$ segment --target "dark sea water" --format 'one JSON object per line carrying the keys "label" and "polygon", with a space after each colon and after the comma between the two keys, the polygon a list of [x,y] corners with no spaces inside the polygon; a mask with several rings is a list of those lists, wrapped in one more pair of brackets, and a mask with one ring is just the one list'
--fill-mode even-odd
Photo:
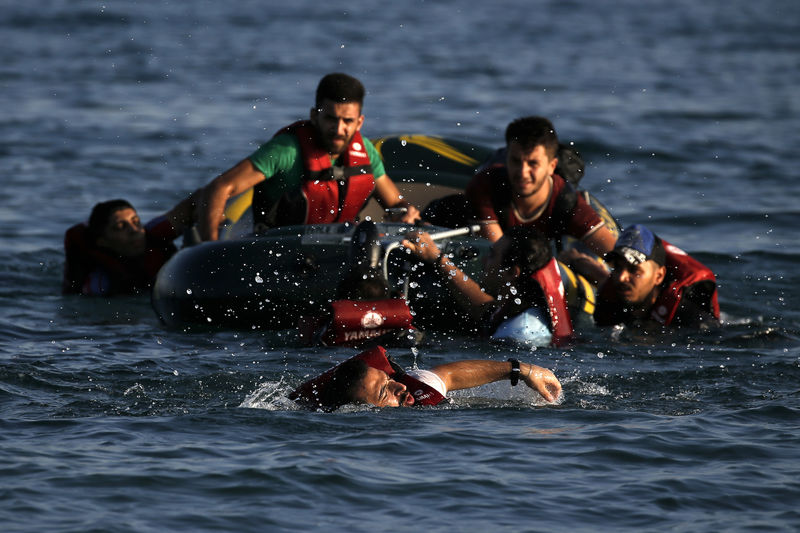
{"label": "dark sea water", "polygon": [[[750,2],[552,1],[265,2],[44,0],[36,3],[6,2],[0,10],[0,243],[0,531],[150,532],[342,530],[525,531],[795,531],[800,529],[800,206],[800,90],[800,4],[792,0]],[[367,86],[365,134],[425,133],[501,145],[504,126],[515,117],[537,113],[552,117],[561,137],[578,145],[588,163],[583,183],[625,224],[641,221],[716,271],[725,324],[719,330],[657,338],[592,330],[574,347],[515,354],[553,369],[565,384],[563,403],[544,407],[532,395],[500,383],[459,395],[452,406],[433,409],[347,409],[330,415],[297,410],[285,398],[292,386],[352,354],[349,350],[300,349],[289,332],[173,331],[160,325],[146,297],[96,300],[60,296],[63,232],[103,199],[126,197],[149,219],[245,156],[280,126],[307,115],[319,77],[333,70],[357,75]],[[401,364],[427,366],[468,357],[507,358],[514,350],[464,339],[434,339],[415,354],[396,353]]]}

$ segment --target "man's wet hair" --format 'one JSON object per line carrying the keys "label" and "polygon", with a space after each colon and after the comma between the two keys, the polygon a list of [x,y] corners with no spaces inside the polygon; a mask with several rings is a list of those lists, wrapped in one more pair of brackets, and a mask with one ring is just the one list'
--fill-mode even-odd
{"label": "man's wet hair", "polygon": [[547,265],[553,257],[552,246],[550,241],[544,234],[532,227],[524,226],[514,226],[505,234],[511,241],[503,260],[503,266],[508,267],[515,265],[519,267],[521,271],[519,279],[515,282],[519,297],[513,301],[509,299],[507,311],[509,316],[521,312],[533,306],[547,310],[547,302],[546,297],[540,285],[532,279],[532,274]]}
{"label": "man's wet hair", "polygon": [[337,299],[358,300],[376,300],[388,298],[390,295],[389,287],[380,270],[364,265],[356,265],[349,270],[345,276],[340,282],[337,288]]}
{"label": "man's wet hair", "polygon": [[506,234],[510,241],[510,245],[503,259],[503,266],[508,267],[517,265],[525,275],[530,275],[545,266],[553,258],[552,246],[549,239],[535,228],[528,226],[514,226]]}
{"label": "man's wet hair", "polygon": [[362,359],[351,359],[338,366],[325,389],[320,401],[326,410],[334,410],[343,405],[355,402],[355,392],[357,387],[366,375],[369,367]]}
{"label": "man's wet hair", "polygon": [[547,118],[535,116],[529,116],[516,119],[507,126],[505,137],[507,146],[513,142],[517,143],[526,150],[530,150],[539,145],[543,146],[547,155],[551,159],[556,158],[559,147],[559,141],[554,126]]}
{"label": "man's wet hair", "polygon": [[336,103],[356,103],[363,107],[365,92],[363,84],[357,79],[346,74],[340,73],[332,73],[323,77],[319,82],[316,93],[315,105],[317,109],[320,109],[324,100],[328,99]]}
{"label": "man's wet hair", "polygon": [[123,199],[116,199],[98,203],[92,208],[88,223],[88,228],[91,238],[96,239],[102,235],[113,213],[119,210],[129,208],[134,209],[132,205],[127,201]]}

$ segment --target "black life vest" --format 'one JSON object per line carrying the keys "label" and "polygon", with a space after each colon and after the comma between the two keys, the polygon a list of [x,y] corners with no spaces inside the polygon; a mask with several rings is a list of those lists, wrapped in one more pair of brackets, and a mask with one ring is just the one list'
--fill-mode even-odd
{"label": "black life vest", "polygon": [[297,136],[303,160],[304,174],[299,189],[286,191],[274,205],[268,205],[267,193],[268,183],[262,182],[253,188],[253,216],[255,225],[276,226],[294,224],[312,224],[352,222],[366,203],[373,191],[375,182],[370,160],[360,132],[356,132],[346,150],[340,157],[341,166],[333,166],[328,152],[322,147],[317,130],[310,121],[298,121],[278,131],[275,136],[287,133]]}

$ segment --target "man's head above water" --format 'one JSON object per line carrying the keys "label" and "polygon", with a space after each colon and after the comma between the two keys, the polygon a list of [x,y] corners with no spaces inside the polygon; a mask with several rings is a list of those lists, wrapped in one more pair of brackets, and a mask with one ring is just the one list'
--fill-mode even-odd
{"label": "man's head above water", "polygon": [[134,207],[128,201],[121,199],[97,203],[91,213],[88,225],[90,235],[96,245],[109,250],[122,257],[135,257],[144,253],[146,249],[146,236],[144,227]]}
{"label": "man's head above water", "polygon": [[369,366],[361,359],[351,359],[339,365],[334,373],[325,391],[322,403],[334,408],[347,404],[367,404],[379,407],[393,407],[414,405],[414,398],[407,390],[406,386],[394,380],[385,372]]}

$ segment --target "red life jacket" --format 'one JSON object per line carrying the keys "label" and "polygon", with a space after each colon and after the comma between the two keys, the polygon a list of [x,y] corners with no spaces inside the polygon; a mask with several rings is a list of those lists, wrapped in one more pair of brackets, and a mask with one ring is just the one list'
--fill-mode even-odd
{"label": "red life jacket", "polygon": [[[567,233],[578,239],[602,222],[600,215],[589,205],[583,195],[578,193],[573,185],[557,174],[553,175],[553,191],[543,212],[535,220],[526,222],[519,218],[513,206],[513,193],[505,165],[494,165],[475,175],[467,186],[466,193],[472,204],[478,217],[491,220],[495,217],[504,232],[515,226],[533,226],[550,238],[556,239]],[[488,196],[493,217],[484,209]]]}
{"label": "red life jacket", "polygon": [[[530,279],[540,287],[544,300],[549,321],[548,328],[551,333],[550,343],[554,346],[561,346],[572,340],[574,336],[574,331],[566,297],[566,293],[559,265],[554,257],[547,264],[531,275]],[[518,314],[506,316],[500,320],[504,313],[509,312],[507,305],[501,305],[494,310],[488,320],[488,324],[494,334],[504,321],[513,320]]]}
{"label": "red life jacket", "polygon": [[[356,132],[346,150],[340,157],[342,166],[332,166],[330,155],[322,146],[317,130],[310,121],[298,121],[278,131],[276,135],[288,133],[296,136],[299,142],[305,171],[299,192],[287,191],[291,195],[301,194],[303,198],[292,198],[288,200],[293,216],[305,206],[304,218],[297,223],[310,224],[352,222],[366,203],[373,191],[375,182],[370,160],[360,132]],[[272,206],[254,206],[254,217],[271,210]],[[254,203],[262,202],[260,184],[255,187]],[[278,214],[275,224],[294,223],[294,220],[279,220],[285,216]],[[285,195],[279,202],[284,201]]]}
{"label": "red life jacket", "polygon": [[436,405],[447,398],[432,387],[406,374],[387,357],[384,347],[377,346],[354,356],[346,361],[335,366],[324,373],[300,385],[289,395],[289,399],[317,408],[332,407],[323,403],[325,389],[329,384],[336,370],[343,364],[350,360],[357,359],[363,360],[370,367],[383,371],[391,378],[405,385],[415,399],[414,405]]}
{"label": "red life jacket", "polygon": [[703,281],[710,281],[714,283],[714,291],[711,298],[711,307],[714,317],[719,319],[720,313],[714,273],[709,268],[690,256],[686,252],[662,239],[666,254],[666,287],[662,289],[651,311],[652,318],[665,325],[670,325],[675,316],[685,289],[693,284]]}
{"label": "red life jacket", "polygon": [[[555,258],[551,258],[547,264],[531,275],[531,279],[541,288],[549,321],[548,328],[551,333],[551,345],[560,347],[573,339],[574,333],[571,317],[568,308],[565,291],[560,269]],[[494,313],[490,319],[490,324],[495,322],[497,314],[505,311],[505,306],[501,306]],[[510,320],[515,317],[510,317],[505,320]]]}
{"label": "red life jacket", "polygon": [[149,289],[161,267],[177,250],[171,241],[156,242],[161,240],[153,237],[151,229],[157,226],[159,235],[168,231],[158,226],[169,222],[156,219],[146,226],[147,248],[143,256],[135,258],[121,258],[97,246],[89,235],[88,226],[84,223],[77,224],[67,230],[64,240],[65,258],[62,292],[66,294],[84,294],[91,295],[120,293],[131,294]]}
{"label": "red life jacket", "polygon": [[[686,289],[695,283],[709,281],[715,285],[709,304],[710,309],[715,318],[719,318],[719,306],[714,273],[710,269],[690,256],[684,251],[661,239],[666,253],[666,275],[659,295],[651,310],[651,318],[664,325],[670,326],[675,318]],[[595,322],[600,326],[609,326],[625,322],[627,315],[623,304],[619,299],[611,282],[607,280],[601,288],[597,300],[597,306],[595,314]]]}
{"label": "red life jacket", "polygon": [[552,332],[552,345],[560,346],[572,340],[574,332],[572,322],[567,305],[562,277],[556,259],[552,258],[549,263],[532,274],[532,279],[538,283],[544,294],[550,321],[550,328]]}
{"label": "red life jacket", "polygon": [[301,317],[299,326],[301,339],[308,344],[322,343],[327,346],[356,346],[366,341],[396,330],[409,330],[414,329],[412,325],[413,317],[405,299],[398,298],[371,301],[337,300],[331,304],[331,317]]}

